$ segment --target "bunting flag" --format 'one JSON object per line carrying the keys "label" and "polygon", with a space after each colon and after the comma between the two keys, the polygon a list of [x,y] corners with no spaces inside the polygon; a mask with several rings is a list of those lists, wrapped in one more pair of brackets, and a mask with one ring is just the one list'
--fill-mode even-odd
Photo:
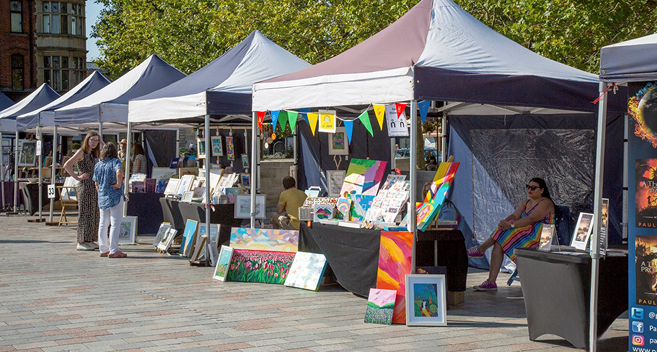
{"label": "bunting flag", "polygon": [[345,127],[348,140],[349,144],[351,144],[352,135],[353,129],[353,120],[343,120],[343,123]]}
{"label": "bunting flag", "polygon": [[277,122],[280,112],[280,110],[275,110],[277,111],[270,111],[272,122],[273,132],[276,130]]}
{"label": "bunting flag", "polygon": [[287,114],[292,133],[294,133],[296,124],[297,123],[298,115],[299,113],[295,111],[288,111]]}
{"label": "bunting flag", "polygon": [[426,100],[418,102],[418,106],[421,118],[422,124],[423,125],[424,125],[430,106],[430,102],[429,100]]}
{"label": "bunting flag", "polygon": [[365,110],[358,118],[373,138],[373,131],[370,120],[369,115],[367,110]]}
{"label": "bunting flag", "polygon": [[309,108],[301,108],[300,110],[299,108],[299,113],[301,113],[302,117],[306,122],[307,123],[309,123],[309,120],[307,114],[312,110]]}
{"label": "bunting flag", "polygon": [[374,109],[375,115],[378,121],[381,131],[383,130],[383,124],[385,116],[385,105],[383,104],[372,104]]}
{"label": "bunting flag", "polygon": [[397,113],[397,118],[401,118],[400,117],[404,112],[405,109],[407,105],[407,103],[395,103],[395,105]]}
{"label": "bunting flag", "polygon": [[264,120],[265,114],[267,112],[263,111],[257,111],[257,116],[258,126],[261,132],[262,132],[262,125]]}
{"label": "bunting flag", "polygon": [[310,127],[313,135],[315,135],[316,127],[318,119],[318,113],[307,113],[308,118]]}
{"label": "bunting flag", "polygon": [[279,116],[278,121],[281,127],[281,129],[284,133],[286,125],[288,121],[288,116],[287,111],[281,111],[281,113]]}

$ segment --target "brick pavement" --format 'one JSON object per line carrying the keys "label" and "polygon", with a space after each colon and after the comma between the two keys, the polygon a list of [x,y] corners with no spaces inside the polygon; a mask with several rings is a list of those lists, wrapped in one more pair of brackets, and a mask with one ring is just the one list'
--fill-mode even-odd
{"label": "brick pavement", "polygon": [[[141,245],[122,247],[129,257],[125,259],[100,258],[97,252],[75,252],[75,231],[73,227],[53,227],[27,222],[28,216],[0,216],[0,351],[168,351],[172,350],[195,351],[406,351],[410,350],[451,351],[485,350],[490,351],[575,350],[558,336],[542,336],[537,343],[529,341],[521,289],[517,283],[511,287],[501,286],[497,293],[478,293],[468,289],[465,302],[448,311],[448,327],[426,327],[386,326],[363,323],[366,301],[336,286],[323,286],[318,293],[275,285],[229,282],[222,283],[211,279],[212,268],[192,267],[184,258],[160,255],[151,247],[152,236],[140,237]],[[628,320],[625,316],[615,322],[599,343],[600,350],[626,350]],[[468,287],[484,281],[486,273],[473,269],[468,278]],[[501,274],[500,282],[508,275]]]}

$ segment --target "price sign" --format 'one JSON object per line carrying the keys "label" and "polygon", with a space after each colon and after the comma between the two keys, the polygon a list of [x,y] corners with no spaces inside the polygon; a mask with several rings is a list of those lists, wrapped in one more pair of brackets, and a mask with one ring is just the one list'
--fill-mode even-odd
{"label": "price sign", "polygon": [[55,185],[51,185],[53,184],[47,186],[47,190],[48,198],[50,199],[54,199],[55,197]]}
{"label": "price sign", "polygon": [[37,140],[36,147],[36,154],[37,156],[41,156],[42,154],[42,142],[41,140]]}

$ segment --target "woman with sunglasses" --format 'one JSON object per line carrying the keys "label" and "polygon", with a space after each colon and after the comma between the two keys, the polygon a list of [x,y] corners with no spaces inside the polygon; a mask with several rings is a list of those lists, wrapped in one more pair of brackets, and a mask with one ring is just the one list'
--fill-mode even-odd
{"label": "woman with sunglasses", "polygon": [[526,186],[528,198],[519,205],[513,214],[500,221],[495,231],[490,238],[480,245],[467,250],[468,257],[483,257],[485,252],[488,248],[493,247],[490,260],[489,278],[481,284],[473,288],[478,291],[484,291],[497,290],[496,280],[500,270],[505,254],[515,262],[515,256],[514,252],[516,248],[530,248],[539,246],[540,234],[543,224],[555,224],[555,207],[544,179],[534,177]]}

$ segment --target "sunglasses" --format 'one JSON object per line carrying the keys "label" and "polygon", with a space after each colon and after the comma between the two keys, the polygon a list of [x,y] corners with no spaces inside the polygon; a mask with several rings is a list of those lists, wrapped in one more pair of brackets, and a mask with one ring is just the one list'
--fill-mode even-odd
{"label": "sunglasses", "polygon": [[527,190],[536,191],[534,190],[541,188],[538,186],[531,186],[527,184],[526,187]]}

